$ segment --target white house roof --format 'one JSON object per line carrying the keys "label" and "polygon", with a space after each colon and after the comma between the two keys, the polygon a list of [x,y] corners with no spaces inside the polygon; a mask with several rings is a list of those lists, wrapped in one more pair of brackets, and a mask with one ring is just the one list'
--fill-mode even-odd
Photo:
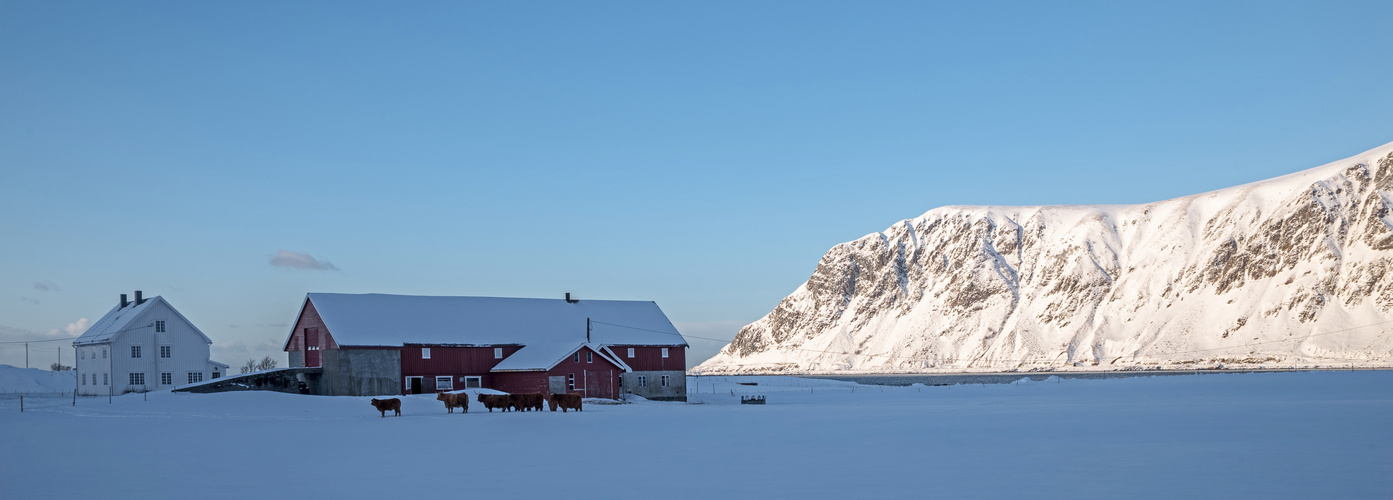
{"label": "white house roof", "polygon": [[140,305],[131,300],[124,308],[118,305],[91,326],[73,342],[73,345],[100,344],[112,342],[120,333],[146,327],[153,327],[153,323],[147,324],[132,324],[134,320],[157,303],[162,303],[177,315],[206,341],[211,344],[211,340],[159,295],[146,299]]}
{"label": "white house roof", "polygon": [[549,346],[526,354],[526,359],[551,357],[556,350],[573,349],[586,342],[587,318],[591,320],[590,344],[602,345],[688,346],[685,340],[653,301],[582,300],[573,303],[560,299],[311,293],[306,295],[337,344],[352,346],[399,346],[404,344],[511,345],[529,346],[508,358],[518,356],[534,347]]}

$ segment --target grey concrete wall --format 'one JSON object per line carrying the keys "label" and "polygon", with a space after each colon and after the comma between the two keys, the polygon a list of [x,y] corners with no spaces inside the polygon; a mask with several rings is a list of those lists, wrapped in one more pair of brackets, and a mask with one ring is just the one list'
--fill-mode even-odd
{"label": "grey concrete wall", "polygon": [[[686,386],[686,376],[684,371],[636,371],[622,374],[621,379],[623,392],[630,393],[652,400],[669,401],[687,401]],[[639,387],[638,379],[640,375],[647,377],[647,387]],[[661,386],[661,378],[664,374],[669,376],[669,386],[665,387]]]}
{"label": "grey concrete wall", "polygon": [[400,351],[396,349],[326,349],[321,351],[323,374],[320,394],[334,396],[361,396],[400,395],[402,381]]}
{"label": "grey concrete wall", "polygon": [[295,368],[304,367],[304,351],[288,351],[289,358],[289,362],[288,366]]}

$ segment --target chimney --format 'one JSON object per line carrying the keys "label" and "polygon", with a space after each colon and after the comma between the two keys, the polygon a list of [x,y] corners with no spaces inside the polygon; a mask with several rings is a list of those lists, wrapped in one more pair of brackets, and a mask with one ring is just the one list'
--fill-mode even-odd
{"label": "chimney", "polygon": [[134,293],[134,299],[135,297],[134,304],[137,306],[141,305],[145,301],[142,296],[142,291],[136,290]]}
{"label": "chimney", "polygon": [[576,303],[580,301],[578,299],[574,299],[574,301],[571,297],[571,293],[567,292],[565,295],[565,301],[568,303]]}
{"label": "chimney", "polygon": [[120,294],[120,308],[124,308],[128,306],[127,294]]}

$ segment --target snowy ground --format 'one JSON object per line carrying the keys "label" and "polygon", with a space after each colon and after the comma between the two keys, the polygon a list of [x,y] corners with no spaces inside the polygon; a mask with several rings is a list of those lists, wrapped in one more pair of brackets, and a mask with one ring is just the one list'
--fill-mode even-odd
{"label": "snowy ground", "polygon": [[70,393],[75,390],[76,382],[76,371],[68,371],[56,372],[34,368],[22,368],[4,364],[0,364],[0,394],[32,393],[37,392],[66,392]]}
{"label": "snowy ground", "polygon": [[[774,377],[701,378],[699,404],[645,402],[625,405],[587,404],[583,413],[487,413],[475,401],[468,414],[449,414],[430,396],[404,398],[403,417],[379,418],[365,398],[301,396],[263,392],[126,395],[114,399],[41,400],[20,414],[16,401],[0,401],[0,440],[8,451],[0,475],[4,498],[241,498],[252,497],[439,498],[475,497],[634,498],[1393,498],[1393,371],[1205,375],[943,387],[878,387],[836,381]],[[731,392],[767,395],[766,406],[741,405]]]}

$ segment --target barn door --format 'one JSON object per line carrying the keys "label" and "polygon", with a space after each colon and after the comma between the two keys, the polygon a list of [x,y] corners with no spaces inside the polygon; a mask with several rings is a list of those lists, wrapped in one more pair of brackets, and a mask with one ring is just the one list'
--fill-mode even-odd
{"label": "barn door", "polygon": [[318,328],[305,328],[305,367],[317,367],[321,366],[319,333]]}
{"label": "barn door", "polygon": [[608,370],[585,370],[585,397],[594,397],[614,399],[613,386],[609,376],[612,372]]}

